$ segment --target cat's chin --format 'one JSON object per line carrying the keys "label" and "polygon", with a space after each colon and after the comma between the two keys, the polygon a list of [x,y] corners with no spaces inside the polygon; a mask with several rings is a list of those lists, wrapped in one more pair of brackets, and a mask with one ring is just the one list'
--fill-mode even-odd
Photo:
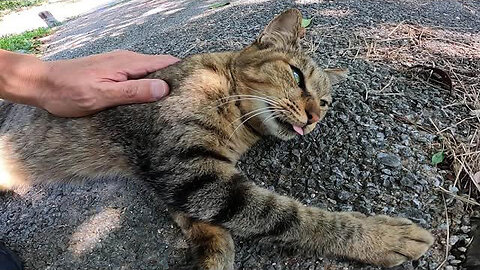
{"label": "cat's chin", "polygon": [[296,132],[291,124],[288,123],[277,119],[276,118],[269,129],[270,133],[274,136],[282,140],[290,140],[296,137],[301,135]]}

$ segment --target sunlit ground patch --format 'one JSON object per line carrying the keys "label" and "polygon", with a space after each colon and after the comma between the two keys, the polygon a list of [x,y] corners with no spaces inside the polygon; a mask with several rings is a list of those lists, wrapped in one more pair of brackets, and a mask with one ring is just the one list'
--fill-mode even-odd
{"label": "sunlit ground patch", "polygon": [[74,255],[79,256],[94,249],[97,244],[107,237],[109,233],[119,228],[121,221],[121,210],[111,208],[107,208],[91,217],[80,225],[73,234],[69,243],[69,249]]}

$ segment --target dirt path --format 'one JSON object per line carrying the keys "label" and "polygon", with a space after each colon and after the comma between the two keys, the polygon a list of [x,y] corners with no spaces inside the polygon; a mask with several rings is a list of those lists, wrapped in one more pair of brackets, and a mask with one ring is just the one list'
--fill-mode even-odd
{"label": "dirt path", "polygon": [[[51,39],[45,55],[47,59],[71,58],[118,49],[125,49],[154,54],[169,53],[180,57],[201,52],[238,49],[252,41],[274,15],[289,7],[296,6],[308,17],[314,17],[313,25],[308,29],[304,44],[321,66],[329,67],[348,67],[351,72],[350,79],[336,88],[332,108],[325,120],[313,134],[286,143],[270,140],[252,150],[239,165],[247,175],[258,184],[298,199],[304,203],[332,210],[358,211],[368,214],[385,214],[407,217],[433,231],[437,240],[432,250],[419,261],[403,265],[397,269],[436,269],[445,260],[446,228],[444,197],[449,219],[449,245],[453,247],[444,265],[450,270],[463,269],[464,249],[470,239],[470,211],[464,211],[467,204],[437,190],[441,187],[454,193],[458,192],[447,172],[430,165],[431,155],[438,150],[438,139],[431,122],[442,129],[463,118],[470,116],[469,111],[455,100],[449,91],[412,79],[402,68],[402,64],[416,64],[422,58],[408,45],[422,36],[411,38],[400,36],[415,33],[429,33],[430,37],[444,33],[463,46],[452,47],[451,39],[429,39],[433,60],[447,59],[472,71],[480,71],[478,50],[480,42],[480,3],[473,1],[434,0],[362,1],[237,1],[221,9],[209,10],[208,5],[213,1],[126,1],[79,17],[63,26]],[[140,184],[123,180],[110,182],[57,187],[36,187],[0,197],[0,238],[20,254],[29,269],[175,269],[186,260],[186,245],[178,230],[170,221],[163,204],[148,188]],[[378,269],[352,262],[316,257],[275,246],[238,239],[236,265],[238,269]],[[468,120],[455,127],[458,132],[467,129]],[[386,39],[394,39],[400,43],[389,43],[390,50],[382,43]]]}

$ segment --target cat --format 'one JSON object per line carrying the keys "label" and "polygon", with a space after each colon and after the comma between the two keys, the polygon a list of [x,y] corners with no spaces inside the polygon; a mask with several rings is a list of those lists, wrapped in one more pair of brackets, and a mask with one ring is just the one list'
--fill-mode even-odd
{"label": "cat", "polygon": [[466,258],[464,266],[466,266],[468,270],[480,270],[480,218],[476,217],[471,217],[472,231],[471,236],[472,234],[472,240],[468,247],[468,249],[466,253]]}
{"label": "cat", "polygon": [[332,101],[331,86],[346,77],[346,71],[339,69],[321,69],[303,52],[299,42],[305,31],[301,26],[302,14],[296,9],[290,9],[275,17],[252,44],[239,51],[201,54],[190,56],[180,62],[146,76],[166,80],[172,89],[170,96],[159,102],[115,107],[89,117],[71,119],[55,117],[40,109],[32,109],[27,118],[15,119],[17,125],[9,125],[7,115],[14,113],[18,105],[4,102],[0,108],[1,134],[0,149],[4,176],[0,183],[10,187],[20,181],[43,182],[54,179],[71,180],[121,176],[147,182],[165,202],[179,226],[191,245],[195,260],[195,267],[199,269],[234,269],[234,246],[232,235],[283,243],[315,254],[343,257],[386,267],[396,266],[408,260],[417,259],[427,251],[434,239],[430,233],[406,219],[380,215],[368,216],[355,212],[331,212],[304,205],[293,199],[256,186],[237,170],[235,164],[248,149],[262,138],[272,136],[285,140],[308,134],[325,115]]}

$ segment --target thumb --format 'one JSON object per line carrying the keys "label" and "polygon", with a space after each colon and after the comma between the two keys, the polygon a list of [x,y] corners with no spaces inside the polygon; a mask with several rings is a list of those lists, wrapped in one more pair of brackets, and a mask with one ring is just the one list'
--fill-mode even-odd
{"label": "thumb", "polygon": [[108,104],[105,106],[110,106],[126,104],[138,103],[151,102],[156,101],[169,94],[169,86],[165,81],[156,79],[140,79],[138,80],[130,80],[119,82],[112,83],[112,89],[109,93]]}

